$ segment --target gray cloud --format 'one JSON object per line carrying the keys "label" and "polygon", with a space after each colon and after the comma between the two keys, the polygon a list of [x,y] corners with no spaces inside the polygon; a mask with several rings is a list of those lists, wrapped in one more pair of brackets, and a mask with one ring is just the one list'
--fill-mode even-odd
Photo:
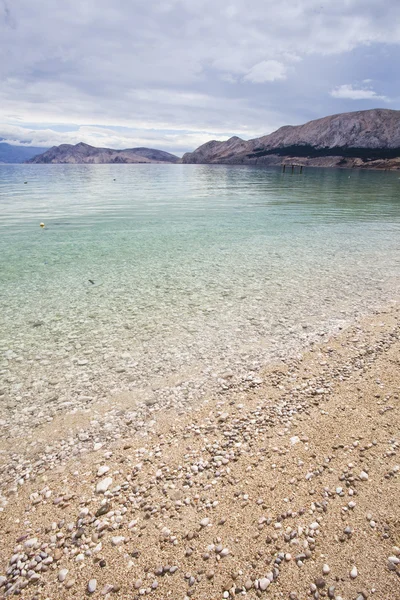
{"label": "gray cloud", "polygon": [[[120,147],[153,141],[161,147],[182,152],[212,137],[223,138],[236,134],[247,138],[266,133],[286,123],[298,123],[334,112],[371,107],[391,97],[391,107],[398,108],[400,93],[393,66],[400,54],[400,3],[396,0],[339,0],[325,4],[322,0],[282,0],[278,3],[271,0],[173,0],[66,0],[62,2],[19,0],[12,3],[0,2],[0,136],[14,141],[43,138],[43,144],[82,140]],[[372,85],[356,83],[367,79],[373,80]]]}

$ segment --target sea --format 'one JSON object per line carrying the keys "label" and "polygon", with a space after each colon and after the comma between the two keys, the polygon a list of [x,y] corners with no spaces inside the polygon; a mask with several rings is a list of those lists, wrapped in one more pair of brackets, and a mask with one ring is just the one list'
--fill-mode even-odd
{"label": "sea", "polygon": [[155,395],[176,388],[190,401],[195,401],[228,377],[245,377],[272,362],[299,355],[309,345],[398,300],[400,288],[400,173],[359,170],[321,169],[287,170],[241,166],[143,164],[133,165],[0,165],[0,394],[20,404],[58,402],[101,397],[127,389]]}

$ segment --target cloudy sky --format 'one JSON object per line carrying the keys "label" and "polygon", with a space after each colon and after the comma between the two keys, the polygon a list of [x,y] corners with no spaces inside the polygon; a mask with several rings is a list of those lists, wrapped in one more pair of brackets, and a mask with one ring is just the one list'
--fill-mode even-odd
{"label": "cloudy sky", "polygon": [[285,124],[299,124],[328,114],[379,107],[400,109],[400,0],[0,0],[0,137],[14,144],[25,143],[36,146],[46,146],[83,141],[94,145],[118,148],[141,146],[155,147],[181,154],[211,139],[225,139],[235,134],[247,139],[268,133]]}

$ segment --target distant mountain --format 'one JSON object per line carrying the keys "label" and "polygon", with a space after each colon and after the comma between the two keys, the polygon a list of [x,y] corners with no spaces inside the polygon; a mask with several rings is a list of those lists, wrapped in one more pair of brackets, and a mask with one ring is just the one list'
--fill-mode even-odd
{"label": "distant mountain", "polygon": [[20,146],[12,145],[8,143],[2,141],[2,138],[0,138],[0,163],[22,163],[37,155],[39,153],[43,152],[47,150],[47,148],[34,147],[26,146]]}
{"label": "distant mountain", "polygon": [[201,146],[193,152],[184,154],[182,163],[252,164],[270,165],[293,164],[315,166],[333,166],[375,168],[400,168],[400,111],[384,109],[368,110],[335,115],[315,120],[299,126],[285,126],[268,135],[247,141],[234,136],[225,142],[211,141]]}
{"label": "distant mountain", "polygon": [[78,164],[83,163],[99,164],[108,163],[175,163],[180,160],[177,156],[160,150],[145,148],[136,148],[120,150],[93,147],[84,143],[79,143],[75,145],[64,144],[57,146],[51,148],[45,152],[26,161],[35,164],[64,163]]}

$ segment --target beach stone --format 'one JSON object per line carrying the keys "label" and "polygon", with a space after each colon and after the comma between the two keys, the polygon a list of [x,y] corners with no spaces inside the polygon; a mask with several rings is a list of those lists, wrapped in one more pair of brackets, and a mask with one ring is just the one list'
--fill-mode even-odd
{"label": "beach stone", "polygon": [[358,574],[358,571],[355,565],[350,572],[350,576],[352,580],[353,579],[357,578]]}
{"label": "beach stone", "polygon": [[106,477],[106,478],[100,481],[96,486],[96,493],[105,493],[113,483],[113,479],[110,477]]}
{"label": "beach stone", "polygon": [[119,545],[125,541],[125,537],[123,536],[115,536],[111,538],[111,541],[112,545],[116,546]]}
{"label": "beach stone", "polygon": [[95,512],[96,517],[98,517],[108,513],[111,509],[111,505],[108,503],[107,503],[103,505]]}
{"label": "beach stone", "polygon": [[205,518],[200,521],[200,526],[204,528],[205,527],[207,527],[210,522],[210,519],[209,518]]}
{"label": "beach stone", "polygon": [[328,597],[332,599],[335,598],[335,586],[333,585],[328,588]]}
{"label": "beach stone", "polygon": [[270,581],[268,578],[265,577],[259,580],[259,588],[263,591],[265,591],[267,589],[271,582]]}
{"label": "beach stone", "polygon": [[108,472],[110,468],[108,466],[104,465],[103,465],[99,467],[97,472],[97,476],[102,476]]}
{"label": "beach stone", "polygon": [[324,564],[322,570],[323,574],[325,575],[329,574],[330,570],[330,567],[326,564]]}
{"label": "beach stone", "polygon": [[363,481],[367,481],[369,478],[368,474],[364,471],[361,471],[360,475],[359,476],[360,480]]}
{"label": "beach stone", "polygon": [[69,569],[63,568],[65,569],[61,569],[58,574],[58,579],[60,582],[64,582],[69,571],[67,570]]}
{"label": "beach stone", "polygon": [[97,585],[97,581],[96,579],[92,579],[88,582],[88,586],[87,588],[89,593],[93,593],[96,591]]}

